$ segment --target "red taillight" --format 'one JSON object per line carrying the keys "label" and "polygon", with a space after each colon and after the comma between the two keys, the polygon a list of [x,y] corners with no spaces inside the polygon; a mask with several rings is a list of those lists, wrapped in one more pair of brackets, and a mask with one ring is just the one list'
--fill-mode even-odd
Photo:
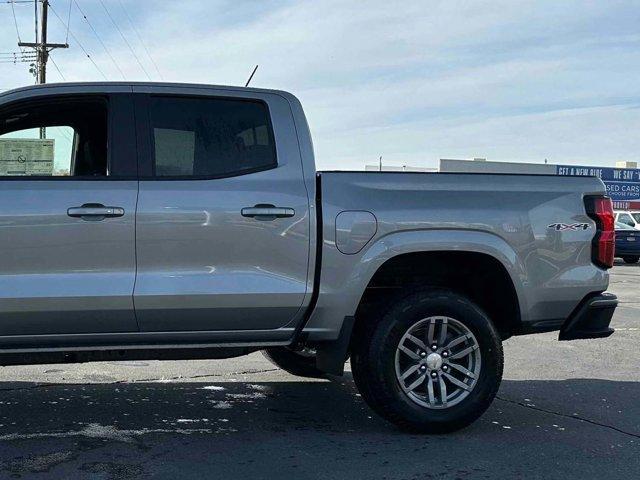
{"label": "red taillight", "polygon": [[592,242],[592,258],[594,263],[599,266],[605,268],[612,268],[614,260],[615,238],[615,224],[613,208],[611,199],[607,197],[586,197],[585,203],[587,214],[596,222],[596,233]]}

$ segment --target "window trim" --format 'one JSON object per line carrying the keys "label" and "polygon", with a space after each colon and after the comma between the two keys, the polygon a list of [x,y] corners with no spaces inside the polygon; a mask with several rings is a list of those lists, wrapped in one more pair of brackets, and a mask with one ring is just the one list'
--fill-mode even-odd
{"label": "window trim", "polygon": [[[116,113],[120,116],[123,112],[117,112],[114,108],[114,96],[123,95],[119,93],[109,93],[98,92],[94,93],[82,93],[54,94],[22,99],[0,105],[0,115],[7,111],[25,108],[39,104],[50,105],[71,100],[80,102],[101,100],[106,108],[107,118],[107,173],[111,172],[114,166],[113,150],[114,152],[113,139],[117,127],[115,120]],[[52,176],[41,175],[27,176],[0,176],[0,182],[9,181],[54,181],[58,182],[89,181],[116,181],[137,180],[137,176],[127,175],[108,175],[102,176]],[[132,138],[132,145],[136,139]]]}
{"label": "window trim", "polygon": [[[164,94],[158,94],[134,93],[135,98],[136,120],[138,139],[139,162],[138,177],[140,181],[172,181],[213,180],[237,177],[274,169],[278,168],[279,162],[275,132],[271,112],[268,103],[263,99],[218,95],[201,95],[172,93]],[[151,125],[150,110],[151,98],[158,98],[208,100],[222,100],[262,104],[267,114],[267,125],[270,137],[273,141],[272,148],[274,159],[272,164],[230,173],[206,175],[188,175],[156,176],[155,171],[153,130]]]}

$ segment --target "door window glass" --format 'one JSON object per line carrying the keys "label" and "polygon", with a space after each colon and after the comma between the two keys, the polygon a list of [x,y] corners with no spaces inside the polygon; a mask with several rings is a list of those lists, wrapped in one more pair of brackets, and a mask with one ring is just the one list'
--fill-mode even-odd
{"label": "door window glass", "polygon": [[0,110],[0,177],[58,177],[81,176],[99,177],[108,175],[107,146],[107,110],[105,102],[93,100],[78,101],[72,100],[57,100],[47,103],[35,102],[26,106]]}
{"label": "door window glass", "polygon": [[168,97],[152,97],[150,104],[150,119],[154,152],[154,172],[157,177],[219,177],[243,174],[275,167],[277,163],[274,142],[267,108],[264,103],[244,100],[180,98]]}
{"label": "door window glass", "polygon": [[69,176],[71,171],[71,165],[73,158],[73,140],[75,136],[75,132],[72,127],[66,126],[47,127],[41,137],[40,129],[29,129],[8,133],[0,136],[0,176]]}

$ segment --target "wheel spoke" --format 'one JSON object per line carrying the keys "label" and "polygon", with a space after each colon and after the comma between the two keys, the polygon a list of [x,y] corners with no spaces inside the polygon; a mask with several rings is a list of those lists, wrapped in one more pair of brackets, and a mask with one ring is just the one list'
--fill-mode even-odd
{"label": "wheel spoke", "polygon": [[469,335],[464,334],[454,339],[445,346],[443,348],[446,350],[448,350],[467,340],[468,336]]}
{"label": "wheel spoke", "polygon": [[445,343],[447,335],[447,327],[448,321],[445,317],[444,319],[443,317],[440,332],[439,340],[439,344],[441,347]]}
{"label": "wheel spoke", "polygon": [[444,373],[443,376],[448,379],[451,383],[460,388],[461,388],[466,391],[470,390],[470,386],[451,375],[447,373]]}
{"label": "wheel spoke", "polygon": [[460,365],[455,363],[449,363],[448,361],[447,365],[457,370],[466,376],[472,379],[476,378],[475,374],[471,371]]}
{"label": "wheel spoke", "polygon": [[435,326],[436,318],[431,318],[428,329],[427,342],[428,340],[429,346],[433,344],[435,340]]}
{"label": "wheel spoke", "polygon": [[454,360],[462,358],[468,355],[474,351],[478,348],[476,345],[470,345],[470,346],[454,354],[449,357],[451,360]]}
{"label": "wheel spoke", "polygon": [[439,381],[442,405],[445,406],[447,405],[447,390],[446,385],[442,376],[439,376]]}
{"label": "wheel spoke", "polygon": [[427,382],[428,400],[430,405],[433,406],[436,404],[434,390],[433,384],[433,381],[430,379],[428,379]]}
{"label": "wheel spoke", "polygon": [[402,374],[401,378],[403,381],[405,380],[419,369],[420,365],[416,364],[409,368]]}
{"label": "wheel spoke", "polygon": [[415,352],[411,350],[403,345],[399,345],[399,350],[401,351],[411,358],[415,360],[420,360],[420,356]]}
{"label": "wheel spoke", "polygon": [[406,338],[414,343],[422,349],[426,351],[428,348],[423,341],[422,341],[418,338],[414,336],[409,334]]}
{"label": "wheel spoke", "polygon": [[416,388],[421,384],[423,383],[426,377],[425,375],[420,375],[413,383],[407,387],[407,390],[412,391]]}

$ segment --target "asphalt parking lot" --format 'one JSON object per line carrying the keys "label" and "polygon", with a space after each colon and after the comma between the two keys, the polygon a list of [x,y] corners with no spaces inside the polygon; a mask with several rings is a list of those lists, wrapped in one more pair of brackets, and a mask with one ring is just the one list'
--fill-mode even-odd
{"label": "asphalt parking lot", "polygon": [[331,381],[298,379],[275,369],[259,354],[223,361],[137,362],[11,367],[0,368],[0,478],[121,479],[141,478],[280,479],[441,479],[504,478],[585,479],[589,478],[628,479],[640,477],[640,265],[615,265],[610,289],[622,300],[612,323],[618,331],[607,340],[557,342],[555,333],[509,339],[505,344],[506,370],[498,398],[486,414],[472,426],[458,433],[440,436],[405,435],[373,415],[360,400],[349,376]]}

